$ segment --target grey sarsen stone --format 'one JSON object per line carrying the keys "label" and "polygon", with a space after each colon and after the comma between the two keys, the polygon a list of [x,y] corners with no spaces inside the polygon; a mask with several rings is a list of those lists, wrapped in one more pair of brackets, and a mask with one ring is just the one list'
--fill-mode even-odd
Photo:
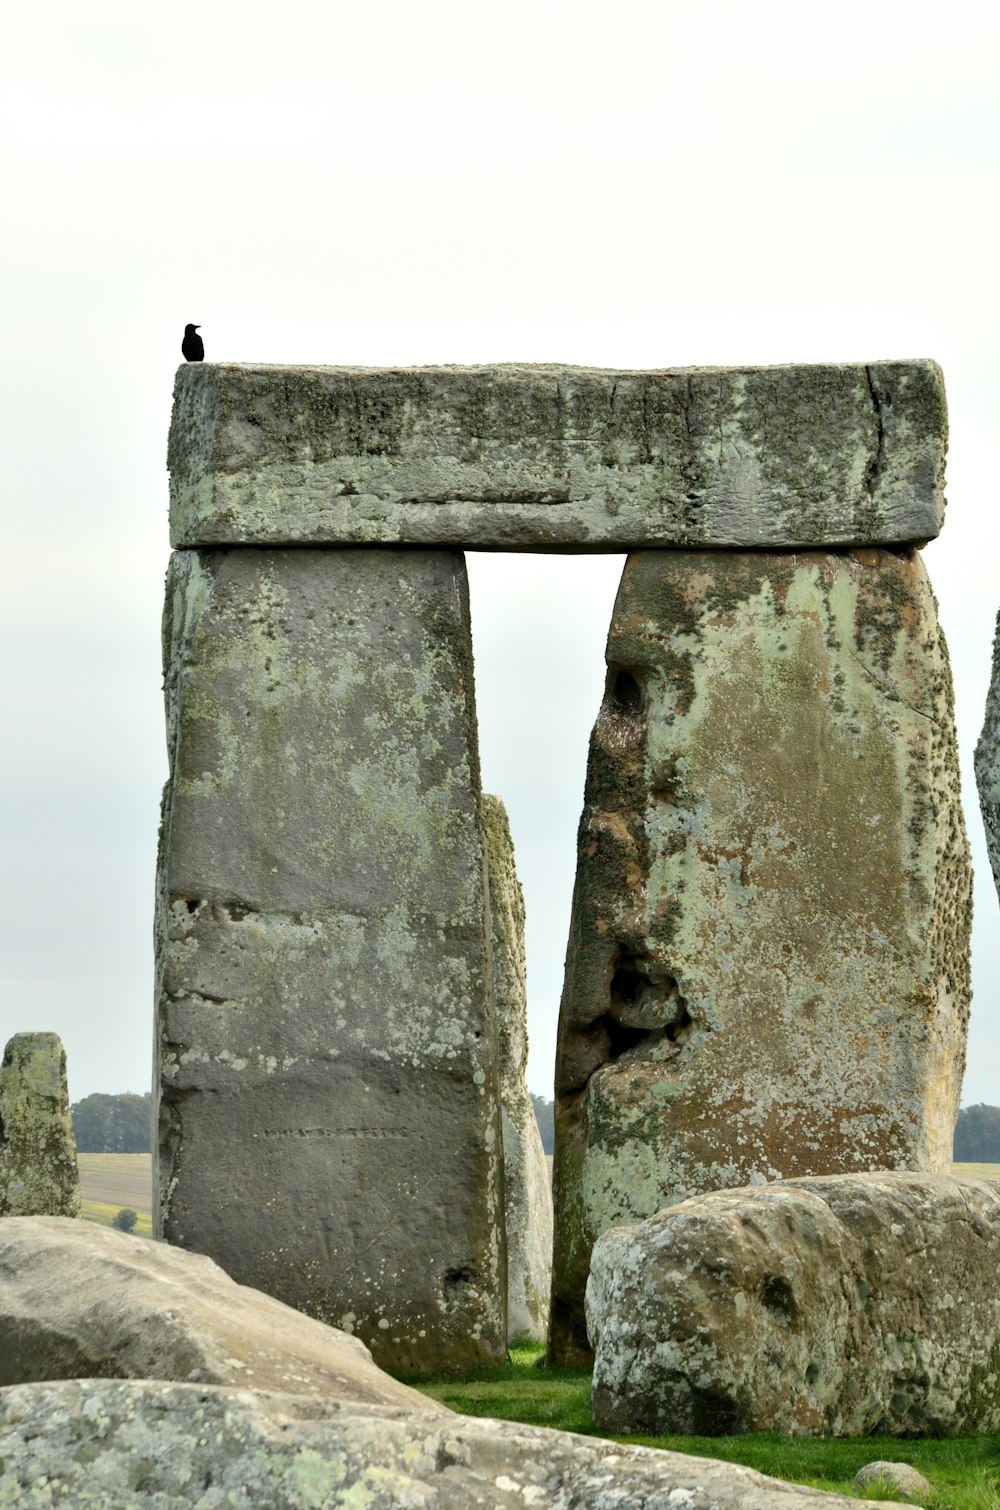
{"label": "grey sarsen stone", "polygon": [[419,544],[518,550],[606,550],[675,545],[772,547],[889,543],[933,538],[941,529],[947,422],[942,374],[930,360],[859,364],[627,371],[551,366],[385,369],[197,364],[177,372],[169,451],[172,543],[176,546],[235,544]]}
{"label": "grey sarsen stone", "polygon": [[171,778],[165,794],[158,891],[158,1232],[173,1243],[207,1253],[238,1280],[357,1335],[396,1369],[461,1367],[505,1353],[501,1130],[467,591],[463,558],[453,551],[234,551],[179,553],[171,562],[164,627]]}
{"label": "grey sarsen stone", "polygon": [[76,1218],[81,1208],[75,1138],[69,1111],[65,1052],[58,1036],[51,1032],[15,1034],[7,1043],[0,1069],[0,1218],[42,1214]]}
{"label": "grey sarsen stone", "polygon": [[767,1186],[710,1192],[669,1208],[635,1226],[610,1229],[595,1245],[587,1294],[588,1321],[595,1352],[593,1407],[597,1423],[616,1432],[681,1432],[699,1435],[768,1430],[804,1436],[934,1435],[995,1432],[1000,1426],[1000,1191],[994,1183],[888,1171],[777,1182]]}
{"label": "grey sarsen stone", "polygon": [[290,1392],[316,1397],[433,1410],[431,1402],[378,1369],[361,1340],[324,1325],[266,1295],[235,1283],[210,1258],[166,1244],[126,1235],[92,1222],[49,1218],[15,1218],[0,1225],[0,1385],[82,1377],[162,1379]]}
{"label": "grey sarsen stone", "polygon": [[772,1479],[742,1466],[501,1421],[373,1406],[346,1405],[285,1394],[149,1381],[90,1379],[0,1389],[0,1417],[5,1485],[22,1510],[86,1505],[96,1510],[188,1510],[196,1503],[271,1507],[281,1510],[477,1510],[623,1510],[624,1505],[659,1510],[862,1510],[870,1503]]}
{"label": "grey sarsen stone", "polygon": [[949,659],[922,561],[917,551],[859,550],[839,553],[637,552],[626,563],[609,636],[607,688],[592,736],[560,1026],[556,1080],[555,1241],[550,1344],[559,1363],[586,1357],[583,1294],[591,1248],[602,1230],[638,1220],[699,1191],[797,1176],[879,1168],[948,1170],[964,1062],[969,1000],[970,864],[961,808]]}
{"label": "grey sarsen stone", "polygon": [[505,1204],[508,1265],[508,1339],[544,1340],[548,1318],[553,1226],[551,1184],[539,1130],[525,1079],[528,1049],[523,896],[518,878],[506,809],[499,798],[485,793],[483,807],[491,902],[493,981],[497,1015],[503,1131]]}

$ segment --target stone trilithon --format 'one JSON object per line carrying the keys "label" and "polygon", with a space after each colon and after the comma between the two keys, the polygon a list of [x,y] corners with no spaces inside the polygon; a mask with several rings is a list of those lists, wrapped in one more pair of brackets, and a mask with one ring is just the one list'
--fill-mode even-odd
{"label": "stone trilithon", "polygon": [[920,554],[901,548],[809,553],[639,552],[627,561],[608,640],[606,693],[592,737],[558,1048],[554,1258],[550,1356],[561,1363],[588,1356],[583,1301],[591,1246],[601,1231],[645,1217],[696,1192],[793,1176],[875,1169],[947,1170],[964,1060],[971,876],[960,806],[949,664]]}

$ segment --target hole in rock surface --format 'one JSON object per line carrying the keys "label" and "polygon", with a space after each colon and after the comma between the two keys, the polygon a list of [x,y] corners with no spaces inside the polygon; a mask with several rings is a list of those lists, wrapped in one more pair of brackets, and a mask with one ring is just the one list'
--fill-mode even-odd
{"label": "hole in rock surface", "polygon": [[647,1033],[662,1034],[671,1041],[681,1042],[693,1022],[675,977],[647,955],[621,954],[613,973],[610,984],[610,1013],[623,1027],[643,1029]]}
{"label": "hole in rock surface", "polygon": [[641,684],[628,669],[611,667],[608,672],[607,687],[607,698],[612,709],[620,715],[630,717],[640,714],[644,706],[645,699]]}
{"label": "hole in rock surface", "polygon": [[785,1276],[775,1275],[766,1278],[761,1288],[760,1295],[762,1303],[770,1310],[784,1320],[791,1321],[798,1317],[798,1308],[791,1285]]}
{"label": "hole in rock surface", "polygon": [[475,1285],[478,1277],[477,1269],[470,1266],[459,1266],[445,1271],[442,1281],[442,1291],[446,1300],[451,1301],[458,1300],[465,1289]]}

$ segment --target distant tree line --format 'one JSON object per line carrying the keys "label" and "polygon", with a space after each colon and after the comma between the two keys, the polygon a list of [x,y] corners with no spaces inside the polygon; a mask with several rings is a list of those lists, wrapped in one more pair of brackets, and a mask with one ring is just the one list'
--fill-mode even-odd
{"label": "distant tree line", "polygon": [[554,1154],[554,1102],[531,1093],[531,1100],[541,1137],[544,1152],[549,1155]]}
{"label": "distant tree line", "polygon": [[954,1162],[1000,1163],[1000,1107],[978,1104],[960,1110],[956,1124],[953,1149]]}
{"label": "distant tree line", "polygon": [[131,1093],[115,1095],[95,1093],[71,1105],[70,1112],[77,1148],[79,1152],[145,1153],[151,1151],[151,1096],[148,1092],[142,1095]]}

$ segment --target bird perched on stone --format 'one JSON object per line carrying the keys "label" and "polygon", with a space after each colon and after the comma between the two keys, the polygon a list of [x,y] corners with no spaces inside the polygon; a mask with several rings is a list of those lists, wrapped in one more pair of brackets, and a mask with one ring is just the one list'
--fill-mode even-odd
{"label": "bird perched on stone", "polygon": [[194,324],[189,323],[185,327],[181,350],[184,357],[188,362],[195,362],[204,360],[204,347],[203,340],[197,333],[200,327]]}

